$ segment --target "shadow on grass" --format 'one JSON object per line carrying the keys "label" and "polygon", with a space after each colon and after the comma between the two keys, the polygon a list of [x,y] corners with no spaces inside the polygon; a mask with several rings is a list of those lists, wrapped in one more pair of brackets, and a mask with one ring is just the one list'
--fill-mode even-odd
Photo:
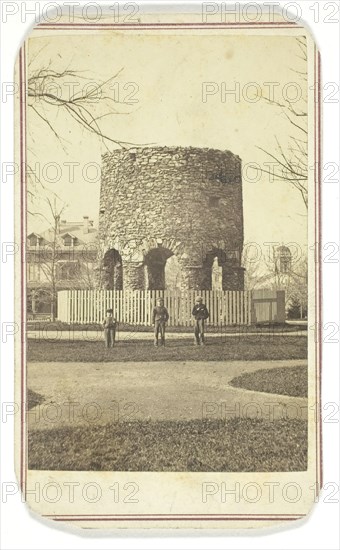
{"label": "shadow on grass", "polygon": [[248,472],[303,471],[307,469],[307,421],[282,419],[273,421],[258,419],[233,418],[226,420],[167,421],[163,422],[143,421],[112,423],[102,426],[66,427],[47,430],[40,430],[29,433],[29,468],[45,470],[124,471],[193,471]]}
{"label": "shadow on grass", "polygon": [[30,389],[27,389],[27,409],[29,410],[33,408],[38,405],[42,404],[43,403],[45,399],[42,395],[37,393]]}

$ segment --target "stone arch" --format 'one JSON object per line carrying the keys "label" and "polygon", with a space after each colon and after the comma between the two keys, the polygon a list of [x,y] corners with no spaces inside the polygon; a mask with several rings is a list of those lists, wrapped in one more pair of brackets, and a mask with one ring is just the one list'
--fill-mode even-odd
{"label": "stone arch", "polygon": [[139,242],[138,249],[143,256],[144,257],[150,252],[155,249],[162,248],[169,249],[172,253],[177,255],[179,258],[183,254],[184,250],[184,246],[182,242],[175,239],[169,239],[158,237],[152,237],[148,238],[144,238]]}
{"label": "stone arch", "polygon": [[107,250],[103,257],[102,274],[103,287],[108,290],[123,290],[123,267],[122,258],[118,250],[114,248],[110,248],[112,249]]}
{"label": "stone arch", "polygon": [[146,270],[146,285],[147,289],[152,290],[165,290],[166,286],[165,281],[165,268],[167,260],[174,255],[173,251],[168,248],[161,246],[156,247],[158,248],[153,248],[147,252],[144,258],[144,263]]}

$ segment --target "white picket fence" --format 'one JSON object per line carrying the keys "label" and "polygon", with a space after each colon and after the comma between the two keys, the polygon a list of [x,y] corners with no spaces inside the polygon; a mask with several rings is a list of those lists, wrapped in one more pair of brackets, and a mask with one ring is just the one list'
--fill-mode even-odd
{"label": "white picket fence", "polygon": [[172,291],[142,290],[124,290],[120,291],[108,290],[66,290],[58,292],[58,320],[68,323],[90,324],[103,322],[107,309],[112,308],[117,322],[135,325],[151,326],[152,322],[152,312],[158,297],[162,296],[169,313],[169,326],[189,326],[193,324],[192,310],[194,306],[196,297],[200,295],[207,307],[210,315],[207,324],[217,326],[221,324],[226,325],[251,325],[251,291],[218,291],[214,290],[177,292]]}

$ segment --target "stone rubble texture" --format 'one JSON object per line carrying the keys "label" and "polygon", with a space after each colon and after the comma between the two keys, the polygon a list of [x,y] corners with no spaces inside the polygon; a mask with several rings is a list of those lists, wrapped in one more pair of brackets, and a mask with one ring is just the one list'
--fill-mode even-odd
{"label": "stone rubble texture", "polygon": [[99,225],[100,259],[100,284],[103,288],[128,289],[163,289],[165,284],[164,269],[166,259],[175,254],[181,267],[181,289],[186,290],[198,290],[211,289],[211,270],[213,261],[216,256],[222,271],[222,289],[227,290],[244,290],[244,269],[240,266],[243,243],[243,213],[241,159],[229,151],[224,151],[206,148],[178,147],[144,147],[125,150],[117,150],[103,155],[101,183]]}

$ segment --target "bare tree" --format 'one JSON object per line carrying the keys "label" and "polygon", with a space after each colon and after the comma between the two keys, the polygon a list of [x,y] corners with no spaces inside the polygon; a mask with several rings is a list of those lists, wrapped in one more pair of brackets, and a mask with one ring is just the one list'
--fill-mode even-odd
{"label": "bare tree", "polygon": [[286,182],[293,187],[300,193],[306,208],[308,208],[308,123],[307,100],[306,93],[303,92],[307,84],[307,51],[306,40],[303,38],[296,38],[296,42],[299,50],[297,57],[301,60],[303,70],[291,70],[296,74],[301,86],[301,98],[296,102],[291,101],[286,97],[281,101],[277,101],[270,97],[262,96],[263,99],[269,104],[280,108],[282,113],[291,129],[288,146],[285,144],[275,135],[276,147],[274,151],[268,151],[261,147],[257,147],[267,155],[273,164],[273,169],[262,169],[262,172],[267,173],[276,179]]}
{"label": "bare tree", "polygon": [[100,263],[98,259],[99,251],[99,240],[97,235],[95,242],[90,243],[90,247],[85,245],[82,249],[80,253],[78,253],[78,257],[74,264],[74,269],[72,274],[72,278],[68,282],[68,288],[77,289],[84,288],[88,290],[92,290],[98,288],[98,280],[100,277],[100,269],[98,266]]}
{"label": "bare tree", "polygon": [[[28,63],[27,98],[28,110],[39,120],[44,122],[48,131],[54,136],[65,153],[72,143],[66,139],[63,131],[72,120],[82,128],[99,139],[108,151],[113,145],[123,148],[128,148],[137,144],[119,140],[107,129],[115,126],[112,124],[105,124],[106,120],[119,115],[128,115],[130,107],[134,102],[127,93],[122,102],[117,92],[118,78],[123,68],[114,73],[110,78],[104,81],[98,79],[94,80],[84,75],[84,73],[67,67],[62,70],[56,70],[52,65],[51,60],[48,64],[39,63],[40,50]],[[45,188],[45,184],[36,175],[29,162],[27,172],[29,187],[27,191],[30,203]],[[28,125],[28,131],[31,137],[29,150],[31,155],[35,155],[34,146],[36,140],[32,131],[32,125]],[[63,124],[56,124],[57,119],[61,119]]]}
{"label": "bare tree", "polygon": [[261,269],[261,264],[260,259],[252,254],[252,250],[251,243],[245,243],[243,250],[242,259],[241,265],[245,268],[245,280],[244,282],[246,290],[253,290],[256,286],[261,276],[259,273]]}
{"label": "bare tree", "polygon": [[[37,279],[33,279],[28,288],[28,295],[35,306],[50,304],[50,317],[53,322],[56,318],[58,290],[66,290],[93,289],[97,287],[98,274],[97,270],[99,245],[97,241],[82,243],[79,238],[65,231],[61,217],[67,205],[62,202],[56,195],[53,200],[48,196],[42,200],[47,204],[46,215],[39,212],[35,214],[42,217],[48,224],[48,229],[39,238],[41,242],[37,248],[28,248],[28,265],[36,264],[35,272],[39,271],[41,276]],[[67,245],[65,239],[69,239]]]}
{"label": "bare tree", "polygon": [[49,237],[47,245],[37,251],[29,253],[29,261],[38,262],[44,277],[44,283],[42,286],[44,293],[49,299],[51,306],[51,320],[54,321],[56,317],[57,291],[58,271],[58,262],[60,258],[59,233],[60,222],[61,216],[67,205],[61,201],[55,194],[52,200],[48,195],[42,199],[47,204],[47,215],[37,211],[35,214],[44,218],[49,225]]}
{"label": "bare tree", "polygon": [[92,261],[85,261],[83,262],[78,262],[77,265],[73,281],[72,281],[74,289],[85,288],[88,290],[94,290],[97,286],[96,272]]}
{"label": "bare tree", "polygon": [[291,305],[293,300],[300,305],[300,317],[303,318],[304,314],[308,309],[308,259],[306,255],[303,255],[299,262],[296,263],[293,267],[292,280],[290,288],[289,305]]}
{"label": "bare tree", "polygon": [[121,108],[132,103],[128,101],[120,102],[112,91],[114,87],[111,83],[116,81],[123,69],[121,69],[105,81],[95,81],[85,76],[81,72],[68,68],[61,71],[53,70],[51,61],[47,67],[33,68],[35,58],[30,61],[28,68],[28,81],[27,85],[28,107],[39,119],[43,121],[65,150],[66,140],[56,129],[51,121],[51,108],[65,116],[66,124],[68,118],[73,120],[82,127],[99,138],[105,145],[112,144],[125,148],[135,144],[120,140],[107,133],[102,126],[103,119],[107,117],[113,117],[119,114],[129,114]]}
{"label": "bare tree", "polygon": [[[109,118],[119,115],[128,115],[130,107],[134,102],[125,97],[122,102],[117,94],[118,78],[123,69],[116,72],[106,80],[91,79],[82,72],[74,70],[68,66],[60,69],[53,63],[40,62],[41,49],[29,62],[27,88],[27,104],[31,115],[45,124],[47,131],[51,133],[65,152],[72,144],[66,138],[63,131],[73,121],[89,133],[97,137],[108,151],[113,145],[124,148],[137,145],[117,138],[106,128],[112,128],[113,124],[107,124]],[[47,188],[44,181],[40,179],[32,167],[28,163],[27,174],[28,214],[34,217],[39,216],[47,222],[51,238],[44,250],[39,251],[39,266],[45,280],[41,288],[29,289],[30,294],[38,301],[41,296],[51,302],[51,318],[55,321],[60,261],[60,241],[59,230],[60,218],[66,207],[56,194]],[[70,286],[91,288],[95,286],[96,275],[88,255],[79,262],[75,261],[72,266],[74,270]],[[35,138],[32,124],[27,128],[31,136],[29,151],[31,155],[35,155]],[[29,260],[34,261],[34,252],[30,251]],[[63,124],[57,123],[58,118],[62,120]],[[39,134],[39,141],[43,136]]]}

